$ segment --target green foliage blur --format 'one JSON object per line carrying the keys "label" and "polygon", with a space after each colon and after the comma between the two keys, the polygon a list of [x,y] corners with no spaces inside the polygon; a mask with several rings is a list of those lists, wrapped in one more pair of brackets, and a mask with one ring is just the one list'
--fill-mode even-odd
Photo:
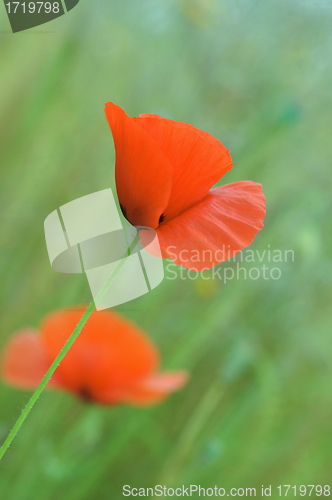
{"label": "green foliage blur", "polygon": [[[51,270],[44,241],[43,220],[57,207],[86,194],[114,186],[114,154],[112,138],[103,113],[104,102],[114,101],[132,116],[149,112],[190,123],[217,136],[232,152],[234,167],[220,183],[249,179],[262,183],[267,199],[267,222],[250,249],[260,252],[269,249],[294,250],[294,261],[275,263],[266,261],[242,264],[247,267],[280,267],[281,279],[230,279],[167,279],[151,293],[116,309],[145,329],[161,350],[163,368],[188,368],[192,377],[186,388],[158,406],[145,409],[89,406],[60,391],[44,393],[0,464],[0,498],[4,500],[119,500],[124,484],[132,487],[173,486],[199,484],[204,487],[251,487],[332,483],[332,415],[331,250],[331,170],[332,8],[328,0],[82,0],[70,13],[48,24],[13,35],[2,6],[0,10],[0,265],[1,347],[12,333],[25,326],[37,326],[44,315],[57,308],[89,302],[91,298],[85,275],[64,275]],[[4,440],[30,394],[0,384],[0,440]],[[236,265],[228,262],[219,265],[221,270]]]}

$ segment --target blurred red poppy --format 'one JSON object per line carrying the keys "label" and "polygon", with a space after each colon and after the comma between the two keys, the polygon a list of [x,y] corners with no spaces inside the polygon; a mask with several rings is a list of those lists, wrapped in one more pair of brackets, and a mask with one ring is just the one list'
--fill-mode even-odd
{"label": "blurred red poppy", "polygon": [[[183,387],[188,378],[185,371],[172,371],[158,372],[159,356],[157,349],[145,334],[135,325],[115,312],[107,311],[94,312],[77,340],[56,371],[47,388],[63,389],[91,402],[108,405],[125,403],[135,405],[147,405],[157,403],[174,391]],[[25,329],[18,332],[10,339],[4,349],[2,365],[2,377],[7,384],[24,389],[34,389],[41,381],[47,370],[81,318],[84,309],[56,311],[47,316],[42,323],[39,332],[31,329]]]}
{"label": "blurred red poppy", "polygon": [[265,215],[265,200],[261,185],[250,181],[237,182],[209,190],[232,166],[230,152],[213,136],[188,124],[167,119],[151,114],[145,114],[132,118],[128,117],[122,109],[112,103],[107,103],[105,111],[113,135],[116,153],[116,165],[115,172],[118,197],[124,215],[132,225],[156,228],[163,258],[172,258],[176,263],[191,269],[200,270],[211,267],[235,255],[245,247],[251,244],[258,231],[262,228]]}

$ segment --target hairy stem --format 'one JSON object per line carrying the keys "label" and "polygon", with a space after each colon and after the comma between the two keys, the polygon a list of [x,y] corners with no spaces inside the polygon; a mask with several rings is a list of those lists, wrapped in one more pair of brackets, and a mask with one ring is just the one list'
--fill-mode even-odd
{"label": "hairy stem", "polygon": [[125,258],[132,253],[139,240],[139,235],[137,234],[132,242],[125,252],[123,258],[119,262],[95,298],[95,301],[91,302],[70,336],[49,368],[35,391],[32,395],[0,449],[0,460],[4,456],[28,415],[32,409],[56,370],[80,334],[84,326],[95,309],[95,304],[106,292],[117,274],[123,266],[125,262]]}

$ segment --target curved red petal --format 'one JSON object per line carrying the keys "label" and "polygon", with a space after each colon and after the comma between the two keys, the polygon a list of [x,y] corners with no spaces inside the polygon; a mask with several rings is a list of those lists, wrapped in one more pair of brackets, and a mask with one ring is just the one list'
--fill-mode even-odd
{"label": "curved red petal", "polygon": [[116,161],[115,174],[118,197],[125,216],[134,226],[144,226],[156,228],[168,202],[170,194],[173,170],[169,161],[153,138],[145,131],[119,107],[111,103],[107,103],[105,109],[106,116],[113,135],[116,154]]}
{"label": "curved red petal", "polygon": [[212,267],[219,263],[232,257],[244,248],[250,245],[258,231],[262,228],[266,210],[265,205],[265,199],[261,185],[250,181],[241,181],[212,189],[203,201],[177,217],[162,225],[157,229],[157,233],[164,258],[170,257],[178,264],[193,270],[201,271]]}
{"label": "curved red petal", "polygon": [[164,371],[166,372],[155,373],[143,379],[136,384],[123,391],[119,397],[121,402],[137,406],[149,405],[156,404],[162,401],[171,393],[184,387],[190,377],[186,371]]}
{"label": "curved red petal", "polygon": [[[158,365],[158,352],[143,331],[126,319],[111,311],[96,311],[92,314],[75,343],[56,371],[57,376],[65,388],[91,400],[98,400],[98,394],[104,390],[117,392],[122,388],[134,383],[154,371]],[[70,310],[55,312],[47,317],[41,326],[43,342],[48,353],[53,359],[72,332],[82,316],[83,309]]]}
{"label": "curved red petal", "polygon": [[173,173],[172,188],[167,206],[163,213],[165,222],[169,220],[200,201],[206,196],[209,190],[226,172],[232,168],[232,160],[229,152],[222,143],[211,135],[196,128],[191,125],[184,123],[162,118],[157,115],[146,114],[133,119],[140,127],[150,134],[158,144],[161,150],[169,160],[173,167]]}
{"label": "curved red petal", "polygon": [[[43,348],[37,331],[30,329],[25,329],[14,334],[9,340],[4,349],[2,361],[2,377],[5,383],[23,389],[32,389],[36,388],[43,378],[51,363],[51,360]],[[58,385],[54,376],[48,385],[55,387]]]}

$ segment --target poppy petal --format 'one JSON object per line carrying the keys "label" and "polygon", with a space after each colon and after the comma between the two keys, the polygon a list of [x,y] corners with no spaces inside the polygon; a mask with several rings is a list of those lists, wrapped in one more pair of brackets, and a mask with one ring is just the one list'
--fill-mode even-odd
{"label": "poppy petal", "polygon": [[[2,377],[5,382],[12,386],[28,390],[36,388],[43,378],[51,363],[40,341],[39,335],[37,331],[30,329],[25,329],[13,335],[7,344],[4,350],[2,364]],[[58,385],[53,377],[48,385],[55,387]]]}
{"label": "poppy petal", "polygon": [[[99,400],[98,394],[107,391],[116,393],[120,390],[155,371],[159,362],[158,352],[147,336],[134,324],[112,311],[94,311],[70,351],[57,369],[56,373],[63,387],[87,398]],[[53,360],[70,335],[81,318],[84,309],[75,309],[55,312],[46,317],[41,327],[43,343],[49,355]]]}
{"label": "poppy petal", "polygon": [[166,371],[159,373],[155,373],[137,383],[123,392],[121,398],[122,402],[128,403],[134,405],[148,405],[160,402],[173,392],[181,389],[187,382],[189,377],[186,371]]}
{"label": "poppy petal", "polygon": [[116,154],[116,165],[115,170],[116,184],[119,201],[125,217],[135,226],[144,226],[156,228],[168,202],[170,195],[173,171],[172,166],[153,138],[136,123],[119,107],[111,103],[107,103],[105,109],[106,116],[113,135]]}
{"label": "poppy petal", "polygon": [[209,190],[226,172],[232,168],[232,160],[229,152],[222,143],[211,135],[198,129],[191,125],[163,118],[157,115],[147,114],[132,119],[143,129],[150,134],[158,144],[161,150],[169,160],[173,167],[172,188],[167,206],[163,213],[163,221],[166,222],[200,201],[206,196]]}
{"label": "poppy petal", "polygon": [[201,271],[212,267],[219,263],[232,257],[251,244],[258,231],[262,228],[265,215],[265,197],[262,191],[262,185],[249,181],[241,181],[212,189],[203,201],[180,215],[159,227],[157,232],[164,259],[168,257],[178,264],[193,270]]}

